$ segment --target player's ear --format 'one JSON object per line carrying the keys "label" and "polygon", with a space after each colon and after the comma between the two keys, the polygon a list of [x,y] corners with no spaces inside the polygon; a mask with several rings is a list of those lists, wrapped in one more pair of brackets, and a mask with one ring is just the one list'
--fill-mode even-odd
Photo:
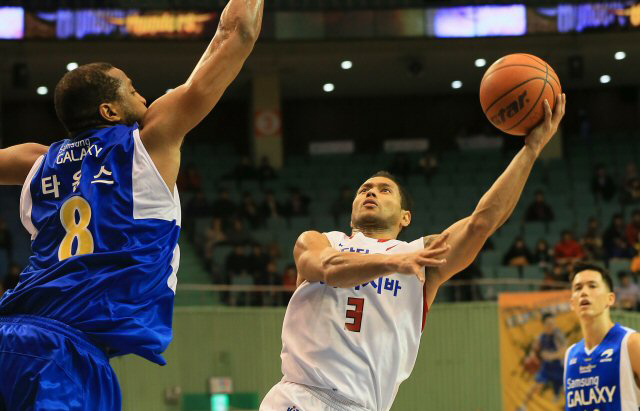
{"label": "player's ear", "polygon": [[106,121],[111,122],[118,122],[123,119],[119,113],[119,108],[115,104],[111,103],[102,103],[99,107],[99,113]]}
{"label": "player's ear", "polygon": [[614,292],[609,292],[608,299],[608,305],[609,307],[613,307],[615,303],[616,299],[616,296]]}
{"label": "player's ear", "polygon": [[405,228],[406,227],[410,225],[412,216],[410,211],[402,210],[401,213],[401,222],[400,220],[401,227]]}

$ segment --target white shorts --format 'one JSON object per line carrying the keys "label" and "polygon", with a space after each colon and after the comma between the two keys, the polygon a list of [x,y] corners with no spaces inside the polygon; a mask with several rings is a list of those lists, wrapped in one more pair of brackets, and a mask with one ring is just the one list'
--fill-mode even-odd
{"label": "white shorts", "polygon": [[350,404],[350,400],[340,400],[326,393],[322,390],[291,382],[281,381],[270,390],[263,400],[258,411],[367,411],[363,408],[354,404]]}

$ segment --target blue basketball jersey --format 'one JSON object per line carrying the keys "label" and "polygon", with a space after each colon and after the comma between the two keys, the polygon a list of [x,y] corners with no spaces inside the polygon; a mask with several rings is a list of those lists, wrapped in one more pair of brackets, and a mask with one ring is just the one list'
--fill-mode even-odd
{"label": "blue basketball jersey", "polygon": [[630,361],[627,345],[628,338],[635,331],[616,324],[608,333],[600,344],[590,351],[586,349],[584,339],[569,348],[565,357],[565,372],[566,410],[597,411],[638,411],[639,405],[640,391],[636,385]]}
{"label": "blue basketball jersey", "polygon": [[54,319],[83,332],[111,357],[133,353],[160,364],[166,363],[161,354],[170,343],[174,298],[179,260],[180,205],[177,189],[170,190],[164,182],[141,141],[138,126],[120,125],[83,132],[74,138],[55,143],[34,165],[23,187],[21,198],[21,217],[23,224],[32,236],[32,255],[27,266],[21,274],[19,284],[0,299],[0,315],[27,314]]}

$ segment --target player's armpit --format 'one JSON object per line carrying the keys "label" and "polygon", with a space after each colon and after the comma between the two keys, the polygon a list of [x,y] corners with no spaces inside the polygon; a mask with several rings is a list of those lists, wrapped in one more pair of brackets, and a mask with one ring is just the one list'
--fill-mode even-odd
{"label": "player's armpit", "polygon": [[633,333],[629,338],[627,344],[628,351],[633,372],[636,378],[636,381],[640,380],[640,333]]}
{"label": "player's armpit", "polygon": [[301,234],[297,240],[294,249],[294,258],[298,274],[298,286],[301,282],[301,278],[309,282],[319,282],[325,280],[325,271],[322,263],[329,253],[338,253],[332,248],[330,243],[326,236],[316,231],[308,231]]}
{"label": "player's armpit", "polygon": [[34,164],[39,157],[47,153],[48,147],[40,144],[32,143],[27,143],[9,147],[5,149],[0,149],[0,185],[20,185],[24,184],[25,180]]}

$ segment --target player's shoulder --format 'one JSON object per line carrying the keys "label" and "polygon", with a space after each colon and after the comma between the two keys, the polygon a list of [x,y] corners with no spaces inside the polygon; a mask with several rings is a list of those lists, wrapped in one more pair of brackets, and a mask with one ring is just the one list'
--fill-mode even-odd
{"label": "player's shoulder", "polygon": [[109,135],[108,141],[110,141],[117,144],[132,141],[130,140],[140,139],[140,129],[137,123],[130,125],[120,124],[110,127],[103,133]]}
{"label": "player's shoulder", "polygon": [[567,348],[567,351],[566,349],[567,354],[571,354],[576,348],[578,343],[575,343],[571,345]]}
{"label": "player's shoulder", "polygon": [[571,356],[574,355],[579,352],[579,351],[584,349],[585,340],[583,339],[582,339],[577,342],[571,345],[567,348],[567,356]]}
{"label": "player's shoulder", "polygon": [[321,243],[329,241],[331,244],[331,238],[327,234],[329,233],[324,233],[317,231],[313,230],[309,230],[301,233],[298,237],[296,241],[296,247],[302,246],[305,247],[308,245],[316,243]]}
{"label": "player's shoulder", "polygon": [[627,344],[629,348],[633,347],[635,349],[640,350],[640,333],[633,329],[628,328],[624,327],[628,335]]}

